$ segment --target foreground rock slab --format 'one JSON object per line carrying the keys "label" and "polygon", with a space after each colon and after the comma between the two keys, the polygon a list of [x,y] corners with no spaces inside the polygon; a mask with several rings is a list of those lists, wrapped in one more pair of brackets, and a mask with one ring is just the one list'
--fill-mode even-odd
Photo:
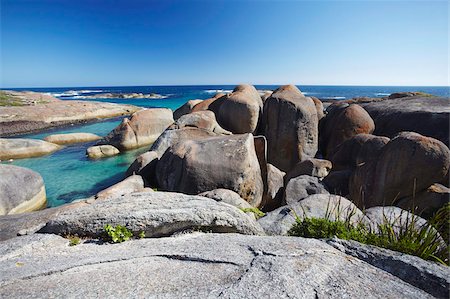
{"label": "foreground rock slab", "polygon": [[94,201],[90,204],[72,208],[60,213],[43,227],[39,232],[53,233],[61,235],[76,235],[90,237],[99,237],[103,235],[105,224],[126,226],[130,230],[137,234],[144,230],[146,237],[153,237],[168,236],[178,232],[196,229],[202,229],[215,232],[236,232],[246,234],[263,234],[262,230],[253,220],[240,210],[230,205],[218,202],[212,199],[199,196],[191,196],[178,193],[160,192],[143,192],[120,196],[106,200],[100,200]]}
{"label": "foreground rock slab", "polygon": [[57,144],[35,139],[15,139],[0,138],[0,160],[12,159],[16,159],[36,157],[47,155],[56,151],[61,148]]}
{"label": "foreground rock slab", "polygon": [[39,210],[45,208],[47,204],[44,182],[41,176],[37,173],[29,169],[17,166],[0,164],[0,215],[16,214]]}
{"label": "foreground rock slab", "polygon": [[86,242],[76,246],[68,246],[68,240],[58,236],[40,234],[16,238],[0,243],[0,297],[24,298],[38,295],[42,297],[111,298],[147,297],[164,298],[371,298],[433,298],[430,294],[379,268],[346,254],[319,240],[288,237],[265,237],[230,234],[209,234],[194,233],[167,238],[135,240],[113,245],[100,245],[95,242]]}

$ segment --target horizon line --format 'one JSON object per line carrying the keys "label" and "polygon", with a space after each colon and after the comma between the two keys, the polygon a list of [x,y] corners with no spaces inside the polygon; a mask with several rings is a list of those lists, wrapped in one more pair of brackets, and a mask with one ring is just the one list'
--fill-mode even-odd
{"label": "horizon line", "polygon": [[[50,88],[71,88],[90,87],[88,88],[97,87],[180,87],[203,86],[237,86],[241,84],[249,84],[255,86],[259,86],[263,85],[270,86],[277,86],[290,85],[288,84],[258,84],[242,83],[237,84],[178,84],[180,85],[172,84],[148,85],[91,85],[77,86],[73,85],[59,86],[37,86],[15,87],[0,87],[0,90],[15,89],[37,88],[41,89]],[[289,83],[298,86],[333,86],[338,87],[342,86],[351,87],[435,87],[450,88],[450,85],[371,85],[349,84],[299,84]]]}

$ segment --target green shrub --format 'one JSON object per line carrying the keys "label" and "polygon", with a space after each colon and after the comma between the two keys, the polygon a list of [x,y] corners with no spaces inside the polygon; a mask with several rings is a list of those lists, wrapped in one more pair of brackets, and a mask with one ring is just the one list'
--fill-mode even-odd
{"label": "green shrub", "polygon": [[[385,217],[385,222],[377,227],[379,229],[373,230],[361,223],[354,225],[350,223],[349,219],[344,221],[340,220],[333,221],[328,218],[311,218],[305,217],[303,220],[296,216],[296,222],[290,230],[288,234],[294,236],[313,238],[330,238],[335,237],[346,240],[354,240],[364,244],[372,245],[420,257],[427,260],[433,260],[448,265],[448,261],[449,249],[448,244],[443,243],[438,232],[432,225],[436,220],[430,220],[430,224],[423,226],[418,230],[414,214],[410,220],[401,227],[394,227],[394,223],[398,223],[397,218],[390,222]],[[448,226],[448,219],[440,214],[439,222],[446,218],[445,222]]]}
{"label": "green shrub", "polygon": [[70,236],[66,237],[69,239],[69,246],[75,246],[79,244],[80,242],[80,238],[76,236]]}
{"label": "green shrub", "polygon": [[251,207],[253,208],[240,208],[240,210],[244,212],[245,213],[246,213],[250,212],[254,214],[256,219],[258,219],[264,216],[266,214],[257,208],[255,207]]}
{"label": "green shrub", "polygon": [[140,239],[145,238],[145,232],[143,231],[141,231],[138,236],[140,237],[138,238],[142,238]]}
{"label": "green shrub", "polygon": [[115,243],[120,243],[129,240],[133,235],[133,233],[125,227],[120,225],[118,225],[114,227],[108,224],[104,226],[104,229],[106,233],[109,238],[109,241],[111,241]]}

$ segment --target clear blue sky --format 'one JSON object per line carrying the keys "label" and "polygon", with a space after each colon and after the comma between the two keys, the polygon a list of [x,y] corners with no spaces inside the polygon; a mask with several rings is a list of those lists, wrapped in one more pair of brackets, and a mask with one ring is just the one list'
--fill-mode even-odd
{"label": "clear blue sky", "polygon": [[449,85],[449,44],[448,29],[449,1],[274,1],[186,1],[82,1],[78,0],[54,1],[39,1],[1,0],[1,87],[99,86],[122,85],[180,85],[252,83],[257,84],[380,85]]}

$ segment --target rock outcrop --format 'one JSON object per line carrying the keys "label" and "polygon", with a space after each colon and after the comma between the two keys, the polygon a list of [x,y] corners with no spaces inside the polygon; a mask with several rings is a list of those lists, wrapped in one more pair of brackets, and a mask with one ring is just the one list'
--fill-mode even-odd
{"label": "rock outcrop", "polygon": [[157,152],[153,151],[149,151],[139,155],[126,171],[126,176],[130,176],[134,174],[140,175],[152,186],[157,186],[156,175],[156,165],[159,159]]}
{"label": "rock outcrop", "polygon": [[297,177],[303,175],[313,176],[322,179],[328,175],[332,168],[332,163],[327,160],[311,158],[312,159],[307,159],[297,163],[285,176],[285,180],[286,184],[291,178]]}
{"label": "rock outcrop", "polygon": [[88,148],[86,152],[86,154],[89,158],[94,159],[104,158],[114,156],[119,154],[120,152],[118,149],[111,145],[99,145],[97,146],[93,146]]}
{"label": "rock outcrop", "polygon": [[18,98],[21,102],[12,106],[0,106],[0,136],[9,136],[22,133],[37,131],[48,128],[100,119],[109,118],[131,114],[141,109],[135,106],[102,102],[66,100],[60,100],[44,93],[28,92],[8,91],[8,96],[14,97],[15,102]]}
{"label": "rock outcrop", "polygon": [[104,232],[104,227],[107,223],[113,226],[124,225],[136,235],[143,231],[146,237],[155,237],[168,236],[185,231],[202,229],[214,232],[234,232],[246,234],[262,234],[261,229],[253,220],[238,209],[228,204],[221,203],[211,199],[199,196],[191,196],[177,193],[161,192],[146,192],[142,193],[136,193],[110,198],[106,200],[95,200],[90,204],[72,208],[61,212],[50,220],[39,232],[59,234],[63,236],[68,235],[75,235],[89,237],[101,237]]}
{"label": "rock outcrop", "polygon": [[321,123],[320,138],[320,146],[322,154],[326,157],[338,147],[343,142],[358,134],[371,134],[375,128],[375,124],[370,116],[361,106],[354,104],[349,105],[347,104],[334,104],[327,109],[328,113]]}
{"label": "rock outcrop", "polygon": [[281,206],[284,192],[284,179],[285,173],[280,170],[274,166],[268,163],[267,166],[267,189],[264,195],[263,201],[264,205],[262,208],[265,211],[271,211]]}
{"label": "rock outcrop", "polygon": [[134,240],[114,245],[100,245],[94,242],[85,242],[76,246],[68,246],[68,240],[58,236],[41,234],[16,238],[0,244],[1,259],[0,264],[0,297],[29,298],[38,294],[43,297],[71,297],[100,298],[121,297],[194,298],[326,298],[420,298],[445,297],[448,293],[448,271],[443,267],[400,254],[393,260],[368,253],[366,257],[355,255],[348,246],[340,245],[338,250],[336,243],[328,244],[319,240],[301,238],[279,237],[244,236],[236,234],[209,234],[195,233],[166,238]]}
{"label": "rock outcrop", "polygon": [[449,147],[449,139],[450,105],[448,97],[416,96],[418,95],[380,101],[374,101],[366,103],[361,103],[361,105],[370,115],[375,123],[375,129],[374,134],[392,138],[401,132],[406,131],[416,132],[422,135],[432,137],[441,141]]}
{"label": "rock outcrop", "polygon": [[195,106],[203,101],[201,100],[190,100],[184,104],[173,112],[173,118],[176,120],[180,118],[182,116],[191,113],[194,107]]}
{"label": "rock outcrop", "polygon": [[216,190],[207,191],[199,194],[199,196],[201,196],[213,199],[218,202],[222,202],[242,209],[248,208],[252,208],[252,206],[246,201],[239,196],[240,195],[235,192],[227,189],[214,189]]}
{"label": "rock outcrop", "polygon": [[236,134],[251,133],[255,133],[259,123],[260,117],[262,113],[262,101],[260,95],[252,85],[238,85],[233,91],[232,93],[221,98],[221,103],[217,112],[215,111],[218,122],[224,128]]}
{"label": "rock outcrop", "polygon": [[153,151],[157,153],[158,158],[162,157],[162,156],[168,148],[177,143],[192,140],[199,140],[210,137],[219,136],[216,133],[197,128],[185,127],[185,128],[173,130],[165,130],[151,146],[150,151]]}
{"label": "rock outcrop", "polygon": [[121,151],[124,151],[133,149],[148,145],[154,142],[161,134],[168,127],[174,122],[171,109],[156,108],[152,109],[142,110],[133,114],[130,119],[126,118],[112,131],[102,140],[97,145],[112,145]]}
{"label": "rock outcrop", "polygon": [[56,151],[61,148],[59,145],[44,141],[35,139],[25,139],[13,138],[15,139],[0,138],[0,160],[14,159],[29,158],[42,156],[47,155]]}
{"label": "rock outcrop", "polygon": [[[115,198],[129,194],[144,191],[145,186],[144,185],[144,181],[142,177],[138,175],[131,175],[122,181],[107,188],[99,192],[95,195],[95,199],[106,200],[104,199]],[[151,189],[146,191],[151,193]]]}
{"label": "rock outcrop", "polygon": [[17,166],[0,164],[0,215],[17,214],[39,210],[45,208],[47,204],[44,182],[41,176],[37,173],[29,169]]}
{"label": "rock outcrop", "polygon": [[192,113],[181,116],[178,120],[176,120],[174,124],[169,127],[169,129],[179,129],[187,127],[193,127],[201,129],[219,134],[229,135],[233,134],[232,133],[224,129],[217,123],[215,115],[212,111],[205,110],[205,111],[192,112]]}
{"label": "rock outcrop", "polygon": [[53,134],[48,136],[44,138],[45,141],[50,142],[56,144],[63,145],[77,143],[81,143],[95,141],[101,139],[101,137],[97,135],[90,133],[67,133],[65,134]]}
{"label": "rock outcrop", "polygon": [[290,170],[297,162],[314,157],[317,151],[318,145],[318,120],[316,107],[312,99],[304,96],[297,87],[290,85],[279,87],[267,100],[264,105],[263,125],[268,144],[268,162],[285,172]]}
{"label": "rock outcrop", "polygon": [[316,194],[329,194],[325,187],[319,180],[317,177],[306,175],[301,175],[291,179],[286,183],[285,192],[283,200],[283,204],[292,205],[306,198],[311,195]]}
{"label": "rock outcrop", "polygon": [[163,190],[194,194],[220,188],[228,189],[236,192],[253,206],[258,207],[261,203],[263,191],[263,185],[259,163],[255,152],[252,134],[235,135],[205,138],[198,140],[190,140],[174,144],[163,155],[157,165],[157,178],[160,188]]}
{"label": "rock outcrop", "polygon": [[382,149],[381,153],[376,161],[366,163],[360,166],[353,172],[349,186],[351,199],[360,207],[365,206],[366,208],[375,206],[394,205],[399,200],[425,190],[434,183],[439,182],[445,178],[450,168],[450,151],[443,143],[435,139],[423,136],[419,134],[411,132],[403,132],[386,144]]}

